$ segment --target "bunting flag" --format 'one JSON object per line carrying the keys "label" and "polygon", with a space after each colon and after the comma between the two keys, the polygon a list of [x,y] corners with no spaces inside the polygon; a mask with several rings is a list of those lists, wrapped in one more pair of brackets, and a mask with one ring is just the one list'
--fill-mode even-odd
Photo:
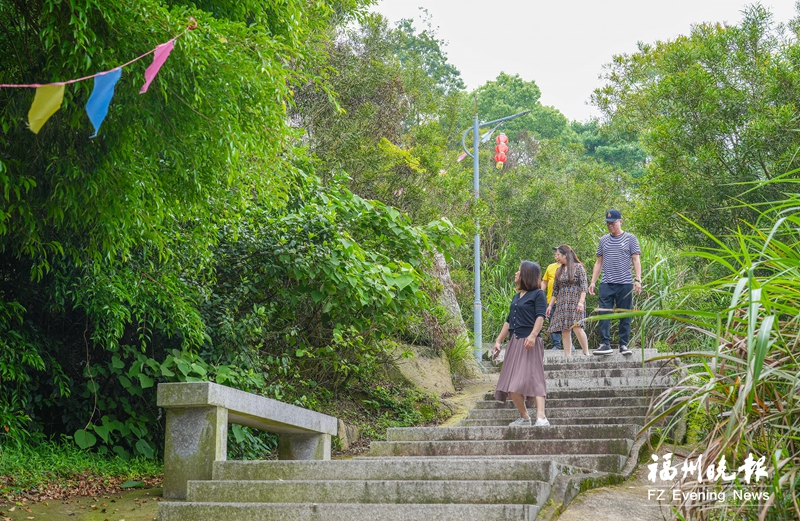
{"label": "bunting flag", "polygon": [[103,121],[107,115],[110,102],[114,94],[115,86],[121,76],[122,68],[118,68],[106,73],[104,73],[94,78],[94,87],[86,106],[86,111],[95,129],[95,133],[90,138],[96,137]]}
{"label": "bunting flag", "polygon": [[37,88],[33,102],[28,114],[28,124],[30,129],[33,133],[37,134],[46,122],[61,106],[63,99],[65,85],[46,85]]}
{"label": "bunting flag", "polygon": [[145,82],[140,91],[140,95],[144,93],[148,90],[150,84],[153,80],[171,52],[174,47],[174,39],[157,46],[154,53],[153,63],[145,70]]}
{"label": "bunting flag", "polygon": [[36,93],[28,114],[28,126],[33,133],[37,134],[50,117],[61,108],[66,85],[94,78],[94,87],[86,106],[86,111],[95,131],[92,138],[97,136],[101,125],[108,114],[108,109],[123,68],[151,54],[154,55],[152,64],[145,70],[145,84],[141,87],[140,94],[145,93],[170,54],[174,47],[176,39],[197,28],[197,24],[194,18],[190,18],[190,23],[182,33],[170,40],[114,69],[77,79],[49,84],[0,84],[0,88],[36,88]]}

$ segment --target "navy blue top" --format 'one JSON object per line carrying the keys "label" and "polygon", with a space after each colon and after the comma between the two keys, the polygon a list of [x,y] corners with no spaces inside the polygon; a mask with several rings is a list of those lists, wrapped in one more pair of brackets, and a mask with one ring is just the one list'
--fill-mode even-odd
{"label": "navy blue top", "polygon": [[[526,292],[522,297],[519,292],[513,297],[507,321],[509,325],[509,333],[515,334],[516,338],[521,338],[529,336],[538,317],[545,317],[545,312],[547,307],[546,296],[544,291],[540,289]],[[541,336],[541,330],[538,335]]]}

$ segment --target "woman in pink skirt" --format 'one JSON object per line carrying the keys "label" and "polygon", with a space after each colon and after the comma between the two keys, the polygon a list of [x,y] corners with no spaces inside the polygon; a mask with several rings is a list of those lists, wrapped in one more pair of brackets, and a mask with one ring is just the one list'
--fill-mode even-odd
{"label": "woman in pink skirt", "polygon": [[515,275],[516,288],[519,292],[513,297],[508,317],[494,345],[494,355],[499,354],[502,342],[510,336],[494,399],[505,402],[510,396],[521,416],[509,426],[531,426],[531,421],[525,403],[527,397],[534,397],[537,411],[535,426],[550,426],[545,414],[546,383],[543,367],[544,346],[540,334],[545,316],[547,305],[545,294],[540,288],[540,266],[535,262],[523,261]]}

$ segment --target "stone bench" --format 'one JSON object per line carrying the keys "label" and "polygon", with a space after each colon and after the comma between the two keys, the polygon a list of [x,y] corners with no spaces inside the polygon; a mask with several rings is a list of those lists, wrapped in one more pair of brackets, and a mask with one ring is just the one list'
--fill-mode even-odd
{"label": "stone bench", "polygon": [[281,402],[210,382],[188,382],[184,383],[159,383],[157,391],[157,405],[166,410],[163,497],[167,499],[185,499],[188,480],[211,480],[214,461],[226,461],[228,424],[233,423],[279,434],[278,450],[280,459],[295,460],[329,460],[331,452],[331,436],[337,435],[338,422],[336,418]]}

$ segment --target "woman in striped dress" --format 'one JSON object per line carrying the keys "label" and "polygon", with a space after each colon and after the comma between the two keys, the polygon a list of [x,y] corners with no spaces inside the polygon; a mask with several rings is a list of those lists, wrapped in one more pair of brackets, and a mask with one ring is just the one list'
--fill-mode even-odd
{"label": "woman in striped dress", "polygon": [[[585,310],[585,300],[588,288],[586,270],[569,245],[562,245],[556,248],[555,255],[556,261],[561,265],[555,274],[553,295],[545,314],[550,320],[549,332],[561,332],[564,351],[566,357],[571,356],[572,340],[570,332],[574,331],[584,355],[589,355],[587,337],[584,330]],[[552,311],[555,306],[555,312]]]}

